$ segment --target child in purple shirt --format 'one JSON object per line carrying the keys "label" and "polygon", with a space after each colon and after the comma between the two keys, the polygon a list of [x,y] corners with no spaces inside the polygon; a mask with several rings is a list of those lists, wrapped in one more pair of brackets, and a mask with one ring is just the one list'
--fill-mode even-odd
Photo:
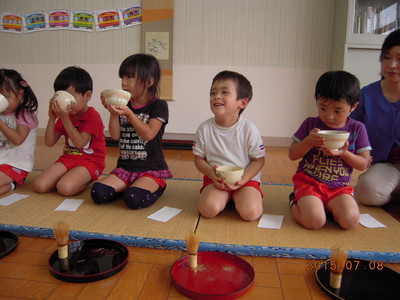
{"label": "child in purple shirt", "polygon": [[[353,196],[354,189],[349,185],[353,168],[364,170],[368,167],[371,159],[370,154],[371,149],[365,127],[362,123],[349,118],[349,114],[357,107],[360,89],[358,79],[353,75],[344,71],[325,72],[319,79],[316,85],[315,96],[318,112],[318,117],[307,118],[293,136],[293,142],[289,150],[289,159],[294,160],[301,159],[296,173],[293,177],[294,192],[291,196],[291,214],[295,221],[309,229],[320,229],[326,222],[326,211],[331,213],[340,226],[347,230],[352,228],[359,222],[359,211],[358,206]],[[337,151],[330,150],[325,147],[326,143],[324,138],[316,133],[321,130],[333,130],[348,131],[350,135],[344,146]]]}

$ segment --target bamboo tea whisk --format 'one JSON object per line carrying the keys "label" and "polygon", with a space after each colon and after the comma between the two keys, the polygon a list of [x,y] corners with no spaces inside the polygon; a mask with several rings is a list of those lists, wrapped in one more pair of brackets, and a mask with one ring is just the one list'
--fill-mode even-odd
{"label": "bamboo tea whisk", "polygon": [[65,271],[69,269],[68,253],[68,247],[69,225],[67,222],[63,221],[58,221],[54,226],[53,232],[58,246],[58,254],[60,265],[61,271]]}
{"label": "bamboo tea whisk", "polygon": [[196,231],[190,231],[186,236],[186,247],[188,252],[189,258],[189,267],[193,269],[197,267],[197,257],[199,245],[200,241]]}
{"label": "bamboo tea whisk", "polygon": [[348,256],[348,252],[338,247],[336,248],[332,248],[330,252],[331,264],[330,280],[329,283],[332,288],[339,289],[341,285],[342,275],[344,269],[347,261]]}

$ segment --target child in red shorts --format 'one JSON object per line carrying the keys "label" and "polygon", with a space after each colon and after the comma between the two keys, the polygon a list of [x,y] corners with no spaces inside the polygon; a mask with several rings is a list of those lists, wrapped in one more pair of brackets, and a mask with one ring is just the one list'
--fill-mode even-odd
{"label": "child in red shorts", "polygon": [[[291,204],[291,214],[295,221],[309,229],[320,229],[326,222],[326,211],[331,213],[340,226],[346,229],[350,229],[357,225],[359,218],[359,211],[358,206],[353,196],[353,187],[349,186],[353,168],[363,170],[368,167],[370,160],[370,146],[365,126],[360,122],[350,119],[349,114],[358,106],[359,88],[359,80],[353,75],[344,71],[334,71],[323,74],[318,81],[315,90],[315,97],[319,116],[307,118],[293,136],[294,140],[289,150],[289,157],[293,160],[301,159],[296,173],[293,177],[294,191],[290,198]],[[349,137],[344,146],[336,151],[326,148],[326,140],[317,133],[321,130],[333,130],[346,131],[350,133]]]}
{"label": "child in red shorts", "polygon": [[[210,107],[214,117],[203,122],[197,130],[192,151],[195,155],[195,167],[204,174],[204,180],[198,204],[199,211],[203,217],[210,218],[214,217],[224,210],[229,201],[233,200],[236,210],[244,221],[253,221],[259,218],[263,212],[263,194],[260,188],[261,176],[261,171],[264,165],[265,150],[261,136],[254,123],[242,117],[242,113],[252,98],[253,94],[251,83],[241,74],[231,71],[221,71],[213,79],[210,91]],[[241,167],[245,170],[240,180],[232,184],[224,183],[224,178],[219,177],[216,172],[216,167],[225,165],[232,165]]]}
{"label": "child in red shorts", "polygon": [[56,144],[61,136],[65,136],[65,144],[63,154],[54,164],[37,177],[34,183],[34,190],[39,193],[45,193],[57,190],[62,196],[72,196],[81,193],[89,183],[98,179],[102,172],[105,166],[105,154],[106,152],[103,122],[98,112],[92,107],[88,106],[88,102],[91,98],[93,86],[92,79],[88,72],[81,68],[72,66],[65,69],[56,77],[54,84],[54,91],[65,90],[74,96],[76,100],[76,106],[68,105],[66,109],[54,98],[50,99],[49,110],[49,120],[46,128],[45,139],[46,145],[50,147]]}
{"label": "child in red shorts", "polygon": [[27,82],[21,76],[17,71],[10,69],[0,69],[0,86],[1,100],[2,104],[6,106],[0,114],[0,196],[15,189],[17,185],[23,185],[34,164],[34,151],[36,143],[36,139],[38,123],[36,112],[38,107],[38,101],[33,91]]}

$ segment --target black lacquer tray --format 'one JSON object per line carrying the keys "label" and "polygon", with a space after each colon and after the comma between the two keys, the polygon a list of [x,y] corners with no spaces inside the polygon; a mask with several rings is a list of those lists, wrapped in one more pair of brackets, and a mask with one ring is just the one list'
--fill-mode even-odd
{"label": "black lacquer tray", "polygon": [[320,268],[316,272],[316,279],[320,287],[326,294],[335,299],[358,300],[370,300],[383,299],[387,300],[396,299],[400,299],[400,274],[385,266],[382,262],[362,260],[363,259],[348,259],[342,275],[341,287],[338,289],[331,288],[329,284],[331,261],[321,264]]}
{"label": "black lacquer tray", "polygon": [[18,236],[10,232],[6,231],[0,231],[0,258],[7,256],[9,254],[15,250],[19,243],[19,241]]}
{"label": "black lacquer tray", "polygon": [[65,271],[61,271],[57,250],[50,256],[48,264],[51,274],[55,277],[63,281],[78,283],[86,283],[101,280],[113,276],[122,270],[127,265],[129,253],[127,248],[122,244],[115,241],[104,239],[88,239],[68,244],[68,253],[69,269]]}

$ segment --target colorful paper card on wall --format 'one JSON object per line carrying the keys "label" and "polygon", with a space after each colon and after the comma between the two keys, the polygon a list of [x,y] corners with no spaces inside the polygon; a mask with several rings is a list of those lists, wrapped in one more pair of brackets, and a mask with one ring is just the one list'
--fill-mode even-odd
{"label": "colorful paper card on wall", "polygon": [[71,12],[72,18],[71,16],[70,24],[69,28],[72,30],[89,31],[94,31],[95,26],[94,25],[94,12],[88,11],[84,11],[74,10]]}
{"label": "colorful paper card on wall", "polygon": [[46,11],[46,14],[48,22],[46,24],[46,29],[50,30],[69,29],[70,19],[70,14],[69,10],[52,10],[50,11]]}
{"label": "colorful paper card on wall", "polygon": [[22,33],[23,31],[23,16],[20,14],[13,13],[7,12],[3,12],[1,13],[2,31],[6,32],[15,33]]}
{"label": "colorful paper card on wall", "polygon": [[24,32],[26,33],[44,30],[46,29],[46,16],[44,11],[40,11],[32,13],[26,14],[25,14],[23,19],[24,25]]}
{"label": "colorful paper card on wall", "polygon": [[117,8],[114,10],[110,10],[96,11],[95,14],[95,21],[96,29],[97,31],[101,31],[113,29],[117,29],[121,28],[121,25],[120,16]]}
{"label": "colorful paper card on wall", "polygon": [[119,9],[122,21],[121,23],[122,27],[123,28],[124,28],[142,23],[142,11],[141,6],[131,6],[129,7],[121,8]]}

